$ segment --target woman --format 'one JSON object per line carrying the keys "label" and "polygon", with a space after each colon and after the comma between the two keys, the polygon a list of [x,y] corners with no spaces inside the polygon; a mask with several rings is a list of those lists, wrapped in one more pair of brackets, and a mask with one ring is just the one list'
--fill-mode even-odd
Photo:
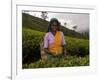
{"label": "woman", "polygon": [[64,39],[64,35],[62,31],[61,33],[60,27],[60,23],[56,18],[52,18],[50,21],[48,28],[48,30],[44,37],[44,42],[43,40],[44,44],[43,42],[43,48],[41,53],[43,61],[44,60],[48,59],[47,60],[53,59],[56,60],[60,59],[64,54],[66,57],[66,50],[65,46],[66,44]]}

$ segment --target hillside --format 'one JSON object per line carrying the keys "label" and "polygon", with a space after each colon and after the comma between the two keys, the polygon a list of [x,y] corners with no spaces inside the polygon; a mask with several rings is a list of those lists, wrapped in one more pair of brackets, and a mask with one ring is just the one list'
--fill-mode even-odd
{"label": "hillside", "polygon": [[[48,25],[49,22],[40,18],[36,17],[33,16],[25,13],[22,13],[22,27],[28,28],[32,28],[31,29],[43,32],[46,32],[47,31]],[[61,26],[61,30],[63,31],[66,36],[68,36],[78,38],[88,39],[88,37],[79,33],[64,27],[65,26]]]}

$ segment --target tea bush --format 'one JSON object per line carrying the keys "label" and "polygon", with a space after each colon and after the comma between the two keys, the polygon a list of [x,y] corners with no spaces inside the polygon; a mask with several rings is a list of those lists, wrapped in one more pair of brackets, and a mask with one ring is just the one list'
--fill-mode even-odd
{"label": "tea bush", "polygon": [[89,66],[89,56],[80,57],[74,56],[66,56],[68,57],[61,58],[60,61],[58,61],[54,63],[51,61],[50,61],[46,63],[42,63],[41,60],[39,60],[30,64],[23,64],[23,68],[27,68],[25,69],[30,68],[48,68],[52,67],[50,68],[59,67],[72,67],[85,66]]}
{"label": "tea bush", "polygon": [[[30,67],[36,66],[34,65],[38,63],[40,64],[39,62],[40,58],[40,43],[42,38],[45,33],[43,32],[38,31],[26,28],[23,28],[22,31],[22,52],[23,64],[27,63],[31,64],[29,63],[34,62],[34,64],[29,66],[32,66]],[[89,40],[83,39],[74,38],[66,36],[65,35],[65,40],[67,44],[66,47],[68,55],[75,56],[83,57],[87,55],[89,55]],[[75,62],[72,58],[72,61],[66,63],[68,64],[65,64],[66,66],[71,64],[75,64],[76,63],[77,65],[81,63],[77,62],[79,63]],[[49,66],[54,66],[56,65],[46,64]],[[61,63],[65,63],[66,61],[63,62],[63,58]],[[60,66],[65,66],[62,64],[60,64]],[[59,66],[57,63],[56,66]],[[38,65],[41,66],[43,67],[43,65]],[[25,64],[24,67],[26,67]]]}

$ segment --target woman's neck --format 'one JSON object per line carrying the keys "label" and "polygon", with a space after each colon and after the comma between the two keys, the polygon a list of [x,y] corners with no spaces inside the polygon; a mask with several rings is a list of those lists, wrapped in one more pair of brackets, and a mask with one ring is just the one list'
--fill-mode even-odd
{"label": "woman's neck", "polygon": [[55,36],[55,35],[57,31],[52,31],[53,35]]}

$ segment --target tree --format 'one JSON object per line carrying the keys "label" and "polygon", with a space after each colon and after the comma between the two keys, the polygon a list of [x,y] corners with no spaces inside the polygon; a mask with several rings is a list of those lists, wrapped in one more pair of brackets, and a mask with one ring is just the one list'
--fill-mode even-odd
{"label": "tree", "polygon": [[75,32],[78,26],[76,25],[72,27]]}
{"label": "tree", "polygon": [[40,13],[42,14],[41,15],[42,19],[46,20],[47,17],[48,19],[47,15],[48,13],[44,11]]}
{"label": "tree", "polygon": [[67,24],[65,21],[64,24],[65,28]]}

